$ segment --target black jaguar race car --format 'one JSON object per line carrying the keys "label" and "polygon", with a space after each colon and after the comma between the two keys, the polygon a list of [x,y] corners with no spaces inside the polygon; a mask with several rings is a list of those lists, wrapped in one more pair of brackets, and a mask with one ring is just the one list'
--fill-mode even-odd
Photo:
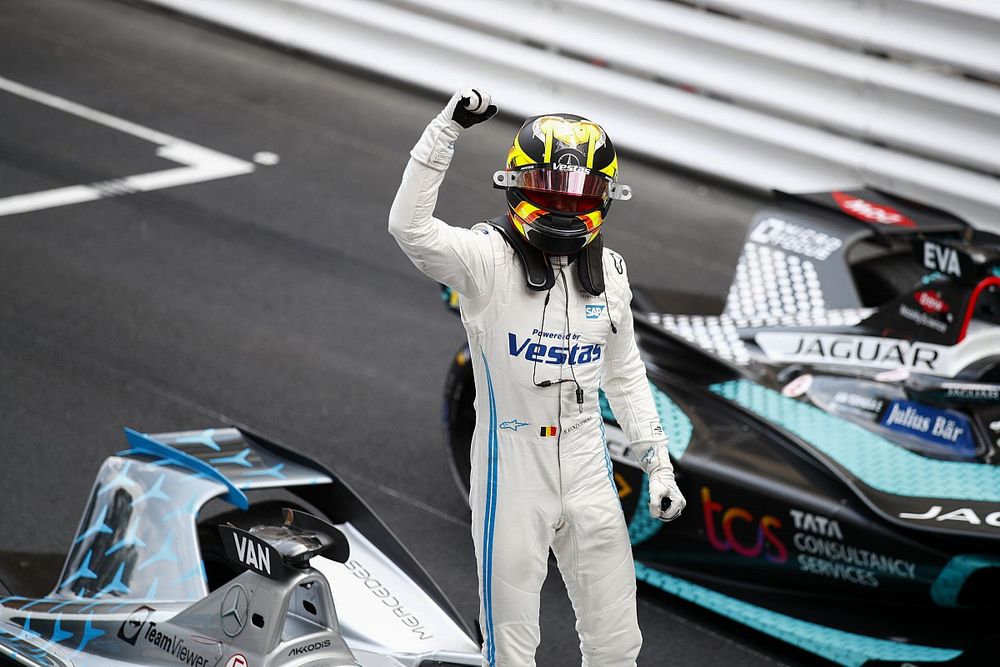
{"label": "black jaguar race car", "polygon": [[[832,662],[844,665],[999,664],[995,618],[1000,604],[1000,258],[1000,236],[977,229],[943,211],[873,190],[799,195],[780,194],[753,218],[723,310],[676,313],[677,295],[656,287],[633,287],[637,336],[688,510],[678,521],[665,525],[647,516],[647,484],[606,401],[602,404],[615,475],[634,550],[637,580],[703,607]],[[446,377],[443,416],[448,453],[462,491],[467,491],[475,389],[467,344],[457,352]]]}

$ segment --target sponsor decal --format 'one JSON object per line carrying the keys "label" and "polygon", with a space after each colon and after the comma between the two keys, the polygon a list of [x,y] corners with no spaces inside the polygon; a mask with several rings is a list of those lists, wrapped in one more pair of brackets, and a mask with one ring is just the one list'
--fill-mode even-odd
{"label": "sponsor decal", "polygon": [[842,210],[849,215],[866,222],[888,225],[898,225],[908,227],[916,227],[915,222],[891,207],[873,202],[841,192],[833,192],[832,197]]}
{"label": "sponsor decal", "polygon": [[157,648],[171,656],[176,660],[191,667],[206,667],[210,664],[214,664],[216,660],[211,660],[186,645],[183,639],[166,631],[158,630],[156,622],[150,622],[142,635],[146,643]]}
{"label": "sponsor decal", "polygon": [[528,423],[522,422],[517,419],[512,419],[502,422],[500,425],[500,429],[505,430],[512,430],[516,432],[519,428],[530,425]]}
{"label": "sponsor decal", "polygon": [[664,438],[664,435],[661,423],[658,420],[649,422],[651,437],[655,439],[659,439]]}
{"label": "sponsor decal", "polygon": [[327,639],[328,640],[317,641],[310,644],[291,648],[288,654],[289,657],[310,653],[320,649],[329,648],[331,645],[331,641]]}
{"label": "sponsor decal", "polygon": [[994,527],[1000,527],[1000,511],[994,511],[982,516],[972,508],[962,507],[946,510],[942,505],[933,505],[924,513],[898,513],[899,518],[918,521],[933,521],[937,522],[956,521],[978,526],[983,524]]}
{"label": "sponsor decal", "polygon": [[[701,497],[706,537],[713,548],[719,551],[730,551],[746,558],[762,558],[777,564],[787,562],[788,550],[776,532],[782,525],[781,520],[771,515],[764,515],[758,520],[748,511],[740,507],[723,508],[722,504],[712,500],[709,487],[701,487]],[[716,522],[717,514],[721,520]]]}
{"label": "sponsor decal", "polygon": [[954,249],[929,241],[924,241],[923,250],[923,264],[925,268],[958,277],[962,277],[962,271],[959,259],[958,252]]}
{"label": "sponsor decal", "polygon": [[553,426],[541,426],[540,429],[540,437],[555,437],[558,431],[557,427]]}
{"label": "sponsor decal", "polygon": [[779,332],[762,332],[756,334],[755,340],[768,358],[778,361],[787,361],[894,369],[901,366],[918,371],[937,371],[942,346],[889,338],[845,335]]}
{"label": "sponsor decal", "polygon": [[345,567],[361,580],[366,588],[398,619],[401,624],[417,635],[420,640],[428,640],[434,637],[415,615],[408,611],[397,598],[358,561],[353,559],[345,563]]}
{"label": "sponsor decal", "polygon": [[848,413],[871,419],[878,415],[882,410],[884,403],[882,399],[861,394],[850,392],[839,391],[834,394],[832,408],[834,412],[841,413]]}
{"label": "sponsor decal", "polygon": [[843,533],[837,521],[831,518],[796,509],[789,509],[796,532],[791,542],[798,551],[795,559],[800,570],[807,573],[874,588],[879,587],[881,574],[914,580],[916,565],[912,562],[845,544]]}
{"label": "sponsor decal", "polygon": [[928,328],[941,334],[945,334],[948,328],[948,324],[929,315],[905,304],[900,304],[898,310],[900,316],[917,324]]}
{"label": "sponsor decal", "polygon": [[[967,401],[984,401],[995,402],[1000,401],[1000,385],[996,384],[949,383],[944,383],[940,386],[944,393],[945,398]],[[992,430],[993,423],[1000,425],[1000,422],[993,422],[990,426]]]}
{"label": "sponsor decal", "polygon": [[247,620],[249,597],[242,585],[236,584],[229,589],[224,597],[220,607],[220,620],[223,631],[230,637],[236,637],[243,629]]}
{"label": "sponsor decal", "polygon": [[155,609],[144,605],[130,613],[120,627],[118,633],[118,638],[134,647],[138,638],[146,622]]}
{"label": "sponsor decal", "polygon": [[760,222],[753,230],[748,237],[750,241],[779,248],[822,261],[828,258],[842,246],[842,241],[835,237],[810,228],[794,224],[778,218],[770,217]]}
{"label": "sponsor decal", "polygon": [[604,311],[605,306],[602,304],[591,304],[589,305],[585,305],[585,315],[586,319],[598,319]]}
{"label": "sponsor decal", "polygon": [[235,654],[230,657],[226,664],[226,667],[249,667],[249,663],[245,657],[241,654]]}
{"label": "sponsor decal", "polygon": [[580,428],[590,422],[594,419],[595,415],[592,414],[574,423],[567,428],[563,428],[563,434],[567,433],[572,432]]}
{"label": "sponsor decal", "polygon": [[555,171],[575,172],[587,174],[591,171],[585,167],[581,166],[579,157],[572,153],[565,153],[559,157],[558,162],[550,167]]}
{"label": "sponsor decal", "polygon": [[281,556],[271,545],[248,532],[230,525],[224,525],[219,527],[226,555],[232,560],[238,562],[251,571],[264,576],[277,579],[281,576],[282,565]]}
{"label": "sponsor decal", "polygon": [[956,413],[932,408],[909,401],[892,401],[880,420],[882,425],[892,430],[938,443],[960,452],[974,452],[975,448],[969,423],[964,417]]}
{"label": "sponsor decal", "polygon": [[782,388],[781,393],[787,397],[796,398],[807,393],[813,382],[814,376],[810,374],[801,374]]}
{"label": "sponsor decal", "polygon": [[843,540],[843,534],[838,522],[833,519],[819,515],[795,509],[789,510],[796,530],[802,530],[825,537],[833,538],[839,540]]}
{"label": "sponsor decal", "polygon": [[875,375],[874,379],[880,382],[893,383],[902,382],[909,378],[910,374],[909,370],[904,367],[898,367],[890,370],[881,372]]}
{"label": "sponsor decal", "polygon": [[[508,333],[510,356],[521,357],[530,362],[557,365],[579,365],[593,362],[602,359],[602,350],[600,345],[594,344],[549,345],[539,342],[533,342],[531,337],[520,341],[515,333]],[[564,337],[566,334],[550,334],[536,330],[532,333],[533,337],[537,336],[541,339],[549,337]],[[573,338],[578,338],[580,334],[572,334]]]}
{"label": "sponsor decal", "polygon": [[649,447],[642,456],[640,460],[641,463],[644,467],[649,465],[655,458],[656,454],[655,447]]}
{"label": "sponsor decal", "polygon": [[913,297],[924,311],[929,314],[940,314],[949,312],[950,308],[943,298],[940,292],[936,290],[922,290],[913,294]]}

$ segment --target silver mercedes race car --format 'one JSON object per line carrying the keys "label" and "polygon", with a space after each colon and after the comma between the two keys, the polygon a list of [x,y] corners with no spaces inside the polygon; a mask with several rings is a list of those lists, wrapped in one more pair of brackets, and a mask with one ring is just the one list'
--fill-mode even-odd
{"label": "silver mercedes race car", "polygon": [[201,667],[345,666],[382,667],[440,667],[481,664],[479,645],[472,630],[424,570],[355,493],[320,464],[242,429],[225,428],[147,436],[126,428],[129,449],[107,459],[100,470],[57,584],[44,598],[18,595],[11,582],[24,579],[23,567],[0,554],[0,663],[36,666],[95,666],[150,665]]}

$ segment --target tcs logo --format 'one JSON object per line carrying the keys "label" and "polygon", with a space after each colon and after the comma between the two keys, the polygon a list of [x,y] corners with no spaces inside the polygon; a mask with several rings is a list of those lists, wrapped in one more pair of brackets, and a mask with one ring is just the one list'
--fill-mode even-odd
{"label": "tcs logo", "polygon": [[709,487],[701,487],[701,497],[706,535],[713,548],[720,551],[731,551],[743,557],[752,558],[762,557],[771,562],[779,564],[786,562],[788,557],[788,550],[774,531],[781,528],[781,522],[776,516],[764,515],[758,521],[748,510],[738,507],[724,509],[722,504],[711,499]]}

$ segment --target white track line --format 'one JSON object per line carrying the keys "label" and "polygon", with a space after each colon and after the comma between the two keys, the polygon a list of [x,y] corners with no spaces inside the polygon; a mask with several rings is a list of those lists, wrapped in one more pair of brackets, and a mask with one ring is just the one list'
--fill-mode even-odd
{"label": "white track line", "polygon": [[158,145],[156,156],[185,165],[181,167],[123,177],[96,183],[77,185],[0,198],[0,216],[4,216],[91,201],[140,192],[144,192],[252,173],[256,167],[251,163],[137,124],[4,78],[0,76],[0,89],[27,99]]}

